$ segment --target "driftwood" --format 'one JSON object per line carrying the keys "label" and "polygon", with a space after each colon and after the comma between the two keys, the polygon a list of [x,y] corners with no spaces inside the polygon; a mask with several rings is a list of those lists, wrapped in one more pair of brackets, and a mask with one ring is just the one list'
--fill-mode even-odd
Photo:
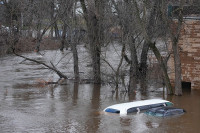
{"label": "driftwood", "polygon": [[55,72],[56,72],[57,75],[61,78],[68,79],[68,77],[61,72],[54,66],[52,62],[50,62],[52,66],[50,66],[40,61],[38,61],[34,59],[29,58],[22,55],[16,53],[14,49],[13,48],[13,52],[15,55],[25,59],[26,60],[28,60],[36,63],[42,65]]}

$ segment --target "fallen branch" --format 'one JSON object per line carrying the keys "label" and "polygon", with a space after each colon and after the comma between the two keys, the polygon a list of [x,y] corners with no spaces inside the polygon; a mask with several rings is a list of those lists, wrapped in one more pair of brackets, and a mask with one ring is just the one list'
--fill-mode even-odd
{"label": "fallen branch", "polygon": [[13,48],[13,52],[15,55],[25,59],[26,60],[28,60],[36,63],[42,65],[55,72],[56,72],[57,75],[61,78],[68,79],[66,75],[65,75],[61,72],[54,66],[52,62],[50,62],[52,66],[52,67],[40,61],[35,60],[21,55],[17,54]]}

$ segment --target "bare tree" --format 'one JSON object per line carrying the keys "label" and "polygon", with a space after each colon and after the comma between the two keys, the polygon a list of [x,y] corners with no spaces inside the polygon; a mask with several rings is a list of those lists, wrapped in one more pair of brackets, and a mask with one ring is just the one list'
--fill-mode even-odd
{"label": "bare tree", "polygon": [[[90,54],[92,59],[92,66],[94,83],[101,83],[102,74],[101,69],[101,59],[111,67],[115,76],[116,89],[119,83],[123,64],[125,61],[129,66],[129,82],[128,80],[129,87],[128,91],[133,92],[136,87],[138,77],[142,77],[141,79],[146,81],[146,75],[148,68],[147,59],[150,48],[155,55],[162,70],[165,83],[171,95],[173,93],[170,81],[168,76],[166,62],[156,45],[156,38],[168,37],[167,33],[169,34],[172,41],[176,75],[175,90],[175,95],[182,95],[181,84],[181,65],[178,44],[180,34],[183,21],[183,10],[184,0],[180,0],[180,5],[178,9],[178,18],[175,22],[173,18],[166,18],[167,2],[162,0],[149,1],[125,0],[61,0],[26,0],[20,1],[14,0],[9,2],[5,1],[7,8],[7,15],[6,19],[11,30],[13,40],[11,44],[15,45],[18,41],[21,29],[27,27],[28,30],[37,31],[36,40],[36,51],[39,52],[42,40],[47,31],[51,31],[51,37],[55,32],[55,35],[60,42],[61,45],[60,50],[64,52],[65,45],[70,45],[74,61],[74,75],[75,79],[79,79],[79,63],[77,46],[80,42],[79,32],[82,27],[86,27]],[[121,54],[120,53],[119,63],[116,67],[116,69],[112,66],[112,62],[108,62],[102,55],[102,47],[110,45],[113,39],[109,29],[118,27],[121,33],[117,41],[119,45]],[[82,9],[78,14],[77,12],[79,3]],[[61,39],[58,31],[62,29],[62,34]],[[126,55],[126,51],[130,52]],[[196,1],[197,5],[200,2]],[[50,67],[54,68],[52,64]],[[174,27],[172,29],[172,23]]]}
{"label": "bare tree", "polygon": [[147,30],[146,30],[144,21],[142,20],[140,16],[140,12],[138,6],[138,4],[136,0],[133,0],[135,12],[135,14],[137,22],[139,25],[141,29],[142,34],[145,40],[149,45],[151,49],[154,53],[160,65],[163,72],[164,77],[166,86],[169,91],[170,95],[171,94],[173,93],[171,84],[169,78],[167,71],[167,69],[164,62],[163,58],[160,53],[156,46],[155,45],[155,41],[154,43],[151,37],[150,39],[150,36],[148,34]]}
{"label": "bare tree", "polygon": [[175,12],[178,12],[178,17],[177,22],[172,18],[167,19],[164,15],[163,17],[166,23],[167,22],[169,23],[167,24],[170,30],[169,31],[170,38],[172,42],[172,46],[174,58],[175,74],[175,95],[182,95],[182,90],[181,73],[181,64],[179,48],[178,44],[183,22],[183,7],[185,3],[185,0],[180,0],[180,4],[178,10]]}
{"label": "bare tree", "polygon": [[[49,15],[50,17],[49,13],[51,10],[52,1],[48,1],[44,0],[45,1],[33,1],[33,3],[32,3],[34,8],[33,12],[35,13],[33,15],[35,27],[37,31],[36,44],[36,49],[35,47],[36,52],[39,52],[40,50],[40,45],[43,37],[49,28],[53,25],[55,25],[58,19],[57,15],[55,16],[53,20],[48,17]],[[49,22],[45,22],[45,19],[49,20]],[[48,10],[41,10],[45,8]],[[42,33],[41,31],[42,29]]]}
{"label": "bare tree", "polygon": [[61,46],[60,50],[63,51],[65,44],[68,50],[68,48],[69,43],[73,54],[74,66],[74,74],[75,80],[79,81],[79,71],[78,58],[77,45],[79,42],[78,36],[79,36],[76,32],[77,27],[76,16],[77,2],[73,0],[60,0],[58,4],[60,5],[59,8],[58,13],[59,17],[63,24],[62,36],[61,41]]}
{"label": "bare tree", "polygon": [[[138,63],[136,45],[137,31],[136,24],[134,20],[134,13],[132,8],[133,6],[131,2],[127,0],[123,1],[116,1],[112,0],[112,4],[114,5],[116,11],[115,15],[116,13],[119,22],[118,23],[122,28],[123,34],[121,44],[122,42],[123,48],[123,53],[121,56],[125,58],[130,64],[129,76],[130,76],[129,80],[129,84],[128,91],[131,92],[136,89],[136,83],[138,75]],[[125,54],[125,44],[128,45],[130,53],[130,60]]]}
{"label": "bare tree", "polygon": [[86,22],[88,34],[90,49],[92,58],[93,74],[94,83],[100,83],[101,81],[101,73],[100,68],[101,64],[100,63],[101,47],[103,44],[103,30],[104,32],[103,24],[104,12],[105,0],[91,0],[86,2],[85,0],[80,0],[80,1]]}

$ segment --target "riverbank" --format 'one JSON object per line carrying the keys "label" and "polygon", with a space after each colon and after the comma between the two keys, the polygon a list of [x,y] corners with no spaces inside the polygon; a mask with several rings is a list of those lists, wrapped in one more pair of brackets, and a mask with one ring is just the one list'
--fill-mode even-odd
{"label": "riverbank", "polygon": [[[36,44],[36,39],[31,37],[21,37],[18,42],[15,46],[16,53],[17,52],[22,53],[33,52],[35,50]],[[40,50],[52,50],[59,49],[60,47],[60,41],[55,39],[45,38],[44,38],[41,43],[40,48]],[[12,40],[8,38],[3,38],[5,39],[0,42],[0,57],[10,54],[12,54],[12,51],[11,46],[12,46],[11,42]]]}

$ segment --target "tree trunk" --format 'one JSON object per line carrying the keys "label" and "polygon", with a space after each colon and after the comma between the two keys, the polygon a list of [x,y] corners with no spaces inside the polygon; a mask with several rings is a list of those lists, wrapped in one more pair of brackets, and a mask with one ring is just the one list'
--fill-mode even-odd
{"label": "tree trunk", "polygon": [[95,13],[90,11],[88,18],[88,24],[87,24],[89,33],[88,38],[89,36],[90,44],[90,48],[92,59],[93,75],[93,77],[94,83],[98,83],[97,84],[101,82],[100,67],[100,58],[101,46],[99,38],[99,22]]}
{"label": "tree trunk", "polygon": [[58,22],[55,22],[54,26],[55,32],[55,36],[57,40],[59,37],[60,37],[58,28],[57,23]]}
{"label": "tree trunk", "polygon": [[154,53],[158,61],[163,72],[163,74],[165,81],[166,86],[169,91],[169,94],[173,94],[173,92],[169,77],[167,71],[167,69],[164,62],[162,57],[159,51],[155,45],[155,43],[151,43],[150,41],[149,45],[150,43],[150,47],[151,49]]}
{"label": "tree trunk", "polygon": [[66,37],[67,27],[66,22],[65,24],[64,22],[62,35],[61,42],[60,50],[63,51],[66,41]]}
{"label": "tree trunk", "polygon": [[78,55],[76,45],[76,43],[72,43],[71,46],[72,51],[73,53],[74,67],[74,72],[75,80],[78,81],[79,79],[79,72],[78,59]]}
{"label": "tree trunk", "polygon": [[[160,7],[158,7],[160,0],[155,0],[155,2],[154,2],[151,10],[149,19],[147,27],[147,35],[148,35],[150,39],[152,39],[155,26],[154,28],[155,25],[156,27],[156,23],[157,9]],[[140,71],[141,79],[146,79],[147,67],[148,69],[147,63],[147,59],[149,47],[149,43],[145,42],[142,50],[141,56]]]}
{"label": "tree trunk", "polygon": [[179,49],[178,45],[179,37],[181,33],[182,26],[183,20],[183,8],[185,0],[181,0],[180,2],[179,13],[178,20],[178,24],[176,28],[177,28],[176,31],[176,36],[175,34],[174,36],[172,32],[172,36],[171,38],[173,38],[172,41],[172,46],[174,55],[174,59],[175,75],[175,95],[180,95],[178,96],[182,95],[182,90],[181,75],[181,62],[179,53]]}
{"label": "tree trunk", "polygon": [[98,83],[97,84],[101,83],[101,75],[100,66],[101,66],[100,62],[101,46],[103,43],[103,26],[104,8],[104,0],[96,0],[94,1],[94,5],[89,5],[93,3],[88,4],[89,11],[86,6],[85,0],[80,0],[86,22],[87,27],[88,31],[88,35],[91,53],[92,58],[93,76],[94,83]]}
{"label": "tree trunk", "polygon": [[[120,69],[123,62],[125,50],[125,45],[124,42],[122,47],[121,54],[121,58],[118,66],[116,72],[116,81],[115,79],[116,85],[116,91],[118,89],[119,81],[119,79]],[[123,81],[122,80],[122,82],[123,82]]]}
{"label": "tree trunk", "polygon": [[182,91],[181,76],[181,62],[180,58],[178,45],[177,40],[178,39],[174,39],[173,42],[173,46],[172,44],[174,56],[175,71],[175,95],[180,95],[178,96],[182,95]]}
{"label": "tree trunk", "polygon": [[40,19],[37,26],[37,33],[36,46],[35,51],[37,52],[41,51],[40,50],[41,36],[41,31],[40,24],[41,26],[40,21]]}
{"label": "tree trunk", "polygon": [[[100,47],[98,42],[94,42],[94,44],[91,43],[90,46],[92,50],[91,49],[92,59],[93,74],[94,83],[101,83],[101,79],[100,68],[101,64],[100,66],[100,51],[101,51],[99,47]],[[95,45],[96,46],[91,46],[91,45]]]}
{"label": "tree trunk", "polygon": [[129,39],[129,43],[128,41],[129,45],[131,54],[131,58],[130,73],[129,85],[128,90],[129,92],[133,92],[136,88],[137,78],[138,69],[138,65],[137,54],[135,46],[135,40],[132,39],[132,37],[128,37]]}
{"label": "tree trunk", "polygon": [[[74,27],[73,26],[69,28],[69,36],[68,34],[70,41],[71,44],[70,44],[73,55],[74,70],[74,76],[76,81],[79,81],[79,70],[78,59],[77,44],[79,43],[77,39],[77,34],[75,33],[74,35],[73,31]],[[75,23],[73,19],[72,21],[73,25]],[[65,23],[64,27],[68,26],[66,24]],[[75,15],[73,15],[73,18],[75,18]]]}
{"label": "tree trunk", "polygon": [[[51,5],[50,3],[51,10],[50,14],[51,20],[52,22],[54,18],[54,0],[51,0]],[[52,26],[50,31],[50,35],[52,39],[53,37],[54,30],[53,32],[54,27]]]}
{"label": "tree trunk", "polygon": [[141,59],[139,69],[140,79],[146,79],[146,75],[148,67],[147,64],[147,59],[149,48],[149,44],[145,42],[143,48],[142,47]]}

